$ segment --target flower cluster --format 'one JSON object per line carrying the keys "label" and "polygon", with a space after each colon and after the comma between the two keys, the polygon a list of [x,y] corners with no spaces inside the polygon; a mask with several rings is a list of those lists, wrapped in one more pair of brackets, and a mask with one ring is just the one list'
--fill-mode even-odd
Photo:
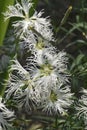
{"label": "flower cluster", "polygon": [[25,108],[25,110],[29,112],[34,110],[39,109],[50,114],[63,114],[67,112],[68,108],[72,103],[72,95],[69,83],[69,75],[67,69],[67,65],[68,59],[65,52],[63,51],[57,51],[56,47],[54,47],[51,43],[55,42],[55,38],[53,36],[52,30],[49,18],[44,18],[42,17],[43,13],[43,11],[37,13],[36,10],[34,14],[30,15],[30,11],[33,6],[33,5],[32,1],[28,0],[21,0],[21,5],[18,1],[14,6],[8,6],[8,11],[4,14],[6,19],[13,17],[17,17],[20,19],[12,23],[15,30],[15,34],[19,39],[20,40],[19,44],[24,44],[24,48],[31,52],[31,56],[30,56],[26,59],[26,63],[24,67],[15,57],[12,61],[12,65],[10,67],[10,71],[9,78],[7,81],[7,87],[5,92],[6,96],[6,100],[7,102],[10,98],[11,99],[21,108]]}
{"label": "flower cluster", "polygon": [[11,96],[17,103],[21,104],[18,106],[23,107],[23,106],[28,110],[32,110],[32,108],[37,107],[42,109],[42,111],[46,111],[46,112],[51,114],[55,113],[55,114],[59,113],[62,114],[66,112],[68,107],[70,106],[72,102],[71,97],[72,99],[72,95],[70,91],[69,80],[69,75],[67,72],[67,57],[65,52],[61,51],[62,52],[57,52],[57,49],[50,42],[55,41],[53,37],[53,35],[49,18],[42,18],[43,11],[42,11],[38,13],[35,11],[35,12],[31,17],[29,12],[31,8],[33,5],[31,1],[23,0],[21,0],[21,4],[17,2],[14,6],[10,6],[7,8],[10,10],[5,13],[6,20],[7,19],[11,17],[17,17],[21,19],[19,20],[14,22],[13,25],[15,28],[15,35],[21,39],[20,42],[24,43],[24,47],[31,51],[32,56],[29,56],[26,60],[26,64],[24,67],[20,64],[18,60],[16,59],[13,60],[13,64],[11,65],[11,69],[12,73],[10,73],[9,79],[7,84],[6,97],[7,101]]}

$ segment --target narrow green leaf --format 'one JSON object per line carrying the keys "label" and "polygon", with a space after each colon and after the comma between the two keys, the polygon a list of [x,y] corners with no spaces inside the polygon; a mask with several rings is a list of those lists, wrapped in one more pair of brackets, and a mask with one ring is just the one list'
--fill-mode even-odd
{"label": "narrow green leaf", "polygon": [[0,47],[3,43],[3,42],[6,32],[8,25],[9,21],[8,19],[5,23],[4,18],[4,17],[2,13],[6,11],[7,9],[8,4],[9,5],[13,5],[14,4],[14,0],[0,0]]}
{"label": "narrow green leaf", "polygon": [[[70,25],[74,26],[68,31],[67,32],[65,36],[61,39],[58,41],[56,42],[59,44],[64,41],[67,36],[71,34],[72,34],[73,31],[77,29],[79,30],[82,26],[83,28],[83,23],[79,23],[73,24],[70,23]],[[85,28],[87,28],[87,23],[85,23]],[[80,29],[80,31],[81,31],[81,30]]]}
{"label": "narrow green leaf", "polygon": [[71,66],[70,70],[72,70],[77,66],[80,64],[81,64],[82,59],[84,58],[84,54],[79,54],[76,58],[76,60],[75,58]]}
{"label": "narrow green leaf", "polygon": [[84,58],[84,54],[79,54],[76,59],[76,65],[82,64],[81,63],[82,59]]}
{"label": "narrow green leaf", "polygon": [[60,26],[64,25],[69,16],[70,12],[71,14],[72,6],[69,6],[69,7],[66,12],[60,24],[62,25]]}

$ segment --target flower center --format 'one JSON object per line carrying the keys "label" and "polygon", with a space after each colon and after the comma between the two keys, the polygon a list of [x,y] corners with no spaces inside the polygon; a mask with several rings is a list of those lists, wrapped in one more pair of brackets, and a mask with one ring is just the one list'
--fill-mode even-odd
{"label": "flower center", "polygon": [[50,75],[52,73],[53,67],[49,64],[44,64],[46,65],[42,65],[41,68],[41,73],[46,76]]}
{"label": "flower center", "polygon": [[50,96],[51,101],[53,102],[57,101],[57,95],[52,89]]}
{"label": "flower center", "polygon": [[44,48],[44,43],[43,42],[39,42],[36,44],[36,48],[41,50],[42,49]]}

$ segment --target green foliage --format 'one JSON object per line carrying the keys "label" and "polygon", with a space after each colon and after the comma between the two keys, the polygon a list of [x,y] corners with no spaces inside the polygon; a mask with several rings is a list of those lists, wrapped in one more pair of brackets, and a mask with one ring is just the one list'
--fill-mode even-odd
{"label": "green foliage", "polygon": [[71,78],[72,76],[71,80],[72,78],[71,82],[72,86],[72,91],[76,93],[76,96],[78,96],[79,92],[83,86],[83,88],[87,88],[87,80],[86,82],[87,74],[87,56],[86,56],[82,53],[80,54],[78,54],[77,57],[72,59],[72,65],[71,63],[70,68]]}
{"label": "green foliage", "polygon": [[13,5],[14,4],[14,0],[0,0],[0,47],[3,43],[3,42],[6,32],[8,26],[9,20],[8,21],[4,21],[4,17],[2,13],[5,11],[6,11],[8,5]]}

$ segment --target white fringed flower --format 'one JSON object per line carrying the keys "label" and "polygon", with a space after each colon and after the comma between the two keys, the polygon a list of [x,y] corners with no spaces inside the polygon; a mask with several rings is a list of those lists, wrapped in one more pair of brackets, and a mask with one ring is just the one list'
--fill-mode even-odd
{"label": "white fringed flower", "polygon": [[[26,107],[25,100],[26,102],[28,107],[29,105],[29,100],[32,100],[33,102],[36,101],[34,102],[38,101],[37,98],[39,93],[38,88],[36,88],[34,83],[32,79],[30,77],[29,72],[24,69],[19,62],[15,59],[15,60],[12,61],[15,62],[11,65],[11,69],[10,69],[12,72],[9,77],[9,80],[7,82],[6,97],[7,101],[11,96],[15,99],[19,99],[19,100],[21,99],[23,104],[21,105],[23,106],[24,103],[25,105]],[[18,102],[18,100],[14,100],[17,102]]]}
{"label": "white fringed flower", "polygon": [[21,5],[17,0],[16,3],[14,6],[8,6],[8,11],[4,13],[5,19],[7,20],[9,18],[14,17],[18,17],[23,18],[28,17],[30,8],[31,8],[33,4],[32,4],[30,0],[21,0]]}
{"label": "white fringed flower", "polygon": [[48,113],[49,114],[50,114],[54,115],[59,113],[64,115],[67,111],[67,108],[72,104],[72,100],[71,97],[72,99],[72,94],[71,94],[69,86],[62,88],[56,88],[55,90],[55,88],[48,90],[48,93],[44,95],[42,99],[43,111],[44,111]]}
{"label": "white fringed flower", "polygon": [[86,89],[82,89],[81,92],[82,93],[84,94],[81,96],[81,99],[79,99],[79,103],[76,107],[77,112],[78,110],[77,114],[79,117],[82,116],[86,117],[87,120],[87,90]]}
{"label": "white fringed flower", "polygon": [[55,86],[59,87],[66,84],[68,81],[67,67],[66,62],[67,64],[67,58],[65,53],[63,52],[59,52],[57,55],[56,53],[51,51],[51,53],[47,52],[44,52],[46,53],[42,55],[38,54],[40,55],[36,55],[36,57],[31,59],[28,59],[28,62],[26,66],[26,69],[30,70],[32,78],[36,80],[37,87],[38,86],[43,86],[47,88],[50,87],[57,87]]}
{"label": "white fringed flower", "polygon": [[19,108],[25,108],[25,111],[29,112],[28,113],[36,108],[36,107],[40,101],[40,91],[38,86],[38,89],[29,89],[28,86],[25,90],[20,93],[18,93],[15,95],[14,100],[18,105]]}
{"label": "white fringed flower", "polygon": [[1,130],[6,130],[6,128],[7,128],[12,125],[9,123],[11,123],[10,120],[11,122],[14,118],[14,112],[12,112],[6,108],[4,104],[2,102],[2,98],[0,96],[0,130],[3,129]]}
{"label": "white fringed flower", "polygon": [[82,93],[82,95],[80,99],[79,100],[78,104],[76,105],[77,115],[79,118],[82,117],[84,117],[85,130],[87,130],[87,90],[83,88],[80,92]]}
{"label": "white fringed flower", "polygon": [[4,19],[7,19],[11,17],[18,17],[22,19],[18,21],[15,21],[13,24],[13,25],[15,28],[16,36],[20,36],[21,39],[24,35],[24,34],[29,33],[29,31],[35,34],[36,32],[36,34],[40,33],[40,35],[42,35],[46,39],[48,35],[48,39],[51,40],[53,35],[52,31],[48,28],[51,26],[50,22],[48,18],[43,18],[41,17],[43,13],[43,11],[40,11],[38,14],[35,10],[35,12],[31,17],[29,13],[31,6],[32,8],[32,3],[29,1],[25,0],[21,0],[21,4],[17,2],[14,6],[10,6],[8,7],[8,11],[5,13],[4,14],[6,18]]}
{"label": "white fringed flower", "polygon": [[45,54],[45,52],[50,52],[51,54],[51,51],[56,51],[56,48],[50,44],[50,42],[40,37],[39,36],[35,37],[31,34],[30,34],[26,36],[26,39],[24,36],[24,41],[22,41],[26,44],[24,44],[26,49],[30,51],[31,51],[31,53],[37,57],[39,57],[43,54]]}

